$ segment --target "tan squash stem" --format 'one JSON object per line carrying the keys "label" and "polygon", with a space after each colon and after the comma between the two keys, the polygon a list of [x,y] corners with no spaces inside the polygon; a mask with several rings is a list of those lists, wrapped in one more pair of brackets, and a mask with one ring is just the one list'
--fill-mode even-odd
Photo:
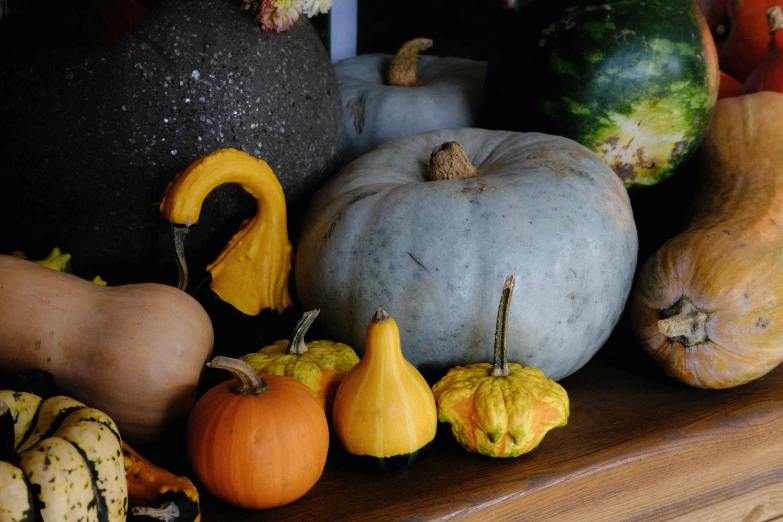
{"label": "tan squash stem", "polygon": [[780,6],[773,6],[766,11],[769,29],[771,34],[783,28],[783,11]]}
{"label": "tan squash stem", "polygon": [[189,282],[189,273],[185,257],[184,240],[190,228],[177,226],[172,223],[172,228],[175,246],[176,262],[178,270],[178,281],[177,288],[185,292]]}
{"label": "tan squash stem", "polygon": [[657,324],[660,332],[672,342],[678,342],[688,347],[704,342],[707,338],[706,324],[709,317],[708,313],[694,305],[687,296],[683,296],[671,307],[663,311],[664,319],[659,320]]}
{"label": "tan squash stem", "polygon": [[211,368],[222,369],[232,372],[238,381],[232,389],[234,393],[242,395],[261,395],[265,393],[270,389],[266,380],[257,376],[250,365],[240,360],[222,356],[216,356],[206,365]]}
{"label": "tan squash stem", "polygon": [[320,311],[317,309],[305,312],[294,328],[294,334],[286,350],[287,353],[293,355],[301,355],[307,352],[307,348],[304,339],[306,333],[318,315]]}
{"label": "tan squash stem", "polygon": [[428,164],[428,178],[431,181],[446,180],[454,180],[467,179],[482,175],[472,164],[459,143],[455,141],[450,142],[446,142],[434,148],[431,154]]}
{"label": "tan squash stem", "polygon": [[416,86],[421,85],[417,77],[418,65],[418,57],[419,53],[432,47],[433,43],[432,39],[420,38],[416,38],[403,44],[391,61],[387,76],[388,84],[396,86]]}
{"label": "tan squash stem", "polygon": [[507,353],[508,319],[511,299],[515,285],[516,279],[514,275],[509,275],[505,281],[498,310],[494,346],[494,363],[491,372],[491,376],[509,376],[509,371]]}
{"label": "tan squash stem", "polygon": [[133,515],[138,516],[142,516],[164,521],[165,522],[171,522],[176,520],[180,515],[180,511],[177,505],[171,501],[163,504],[160,508],[142,507],[134,507],[132,510]]}

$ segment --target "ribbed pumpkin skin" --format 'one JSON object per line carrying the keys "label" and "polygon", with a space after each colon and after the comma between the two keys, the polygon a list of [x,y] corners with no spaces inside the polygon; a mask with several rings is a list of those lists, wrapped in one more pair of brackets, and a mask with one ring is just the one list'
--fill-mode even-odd
{"label": "ribbed pumpkin skin", "polygon": [[[704,143],[700,157],[703,178],[695,196],[690,223],[684,232],[664,244],[646,263],[639,274],[630,304],[633,329],[643,348],[673,377],[690,385],[705,388],[726,388],[740,385],[768,373],[783,360],[783,273],[780,268],[783,245],[783,157],[779,149],[783,140],[783,94],[764,92],[719,101],[713,123]],[[707,312],[706,341],[689,347],[672,341],[661,333],[658,324],[664,310],[669,309],[684,295],[697,307]]]}
{"label": "ribbed pumpkin skin", "polygon": [[411,363],[403,357],[400,344],[399,329],[393,318],[389,317],[385,322],[371,322],[367,331],[365,356],[344,377],[338,389],[334,404],[333,421],[337,433],[344,447],[353,455],[384,458],[413,454],[427,445],[434,439],[437,426],[437,410],[433,395],[426,381]]}
{"label": "ribbed pumpkin skin", "polygon": [[250,396],[238,395],[232,392],[233,380],[222,383],[211,389],[199,400],[191,413],[187,430],[188,453],[193,467],[198,477],[212,494],[226,502],[243,508],[261,509],[284,505],[302,497],[317,481],[323,472],[328,450],[329,431],[324,410],[314,394],[308,387],[292,378],[280,376],[263,376],[270,388],[264,395]]}

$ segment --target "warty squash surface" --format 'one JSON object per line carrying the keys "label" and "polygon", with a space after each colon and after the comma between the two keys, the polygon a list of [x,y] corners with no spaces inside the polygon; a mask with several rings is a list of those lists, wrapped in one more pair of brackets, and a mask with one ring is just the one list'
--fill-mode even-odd
{"label": "warty squash surface", "polygon": [[[636,229],[626,189],[616,175],[593,153],[573,141],[555,136],[471,129],[428,132],[387,143],[348,165],[315,196],[304,222],[295,265],[297,292],[307,309],[320,308],[323,325],[332,339],[349,344],[360,354],[364,353],[366,321],[380,304],[399,322],[407,360],[423,371],[491,360],[495,327],[496,291],[508,273],[518,274],[517,301],[511,312],[509,335],[520,341],[510,348],[509,358],[527,366],[535,366],[557,381],[583,366],[607,339],[619,318],[631,287],[638,247]],[[449,142],[459,142],[476,171],[471,178],[430,180],[428,166],[433,149]],[[448,178],[454,173],[445,168],[439,176]]]}

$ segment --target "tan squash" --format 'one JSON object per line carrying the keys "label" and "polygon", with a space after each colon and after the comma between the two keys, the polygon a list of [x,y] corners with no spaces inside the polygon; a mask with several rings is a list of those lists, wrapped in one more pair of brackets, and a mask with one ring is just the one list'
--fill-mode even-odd
{"label": "tan squash", "polygon": [[209,317],[197,301],[182,291],[161,284],[138,284],[107,287],[15,257],[0,254],[0,371],[23,372],[35,369],[45,370],[54,375],[60,389],[71,396],[105,412],[117,423],[125,440],[147,442],[157,439],[168,426],[183,421],[192,406],[201,372],[212,351],[213,333]]}
{"label": "tan squash", "polygon": [[197,160],[177,176],[168,186],[160,206],[164,218],[173,223],[190,227],[198,222],[203,202],[212,190],[225,183],[237,183],[258,200],[258,213],[241,227],[213,263],[206,267],[212,277],[210,287],[220,299],[248,315],[258,315],[263,309],[272,308],[281,312],[292,304],[288,289],[288,282],[291,265],[292,248],[288,238],[286,204],[282,187],[267,163],[236,149],[227,148],[218,150]]}
{"label": "tan squash", "polygon": [[642,346],[670,375],[690,385],[705,388],[727,388],[743,384],[766,374],[783,360],[783,187],[783,93],[762,92],[720,101],[699,157],[702,178],[693,203],[689,224],[683,232],[666,243],[647,261],[638,275],[630,306],[634,332]]}

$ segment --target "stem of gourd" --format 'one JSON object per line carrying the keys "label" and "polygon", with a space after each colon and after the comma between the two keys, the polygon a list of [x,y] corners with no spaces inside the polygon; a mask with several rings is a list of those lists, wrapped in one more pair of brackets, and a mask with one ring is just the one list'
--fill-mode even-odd
{"label": "stem of gourd", "polygon": [[189,229],[186,225],[186,227],[172,225],[175,249],[176,257],[176,262],[179,276],[178,281],[177,288],[185,292],[189,282],[189,274],[185,258],[184,241]]}
{"label": "stem of gourd", "polygon": [[708,313],[694,305],[687,296],[683,296],[672,306],[661,313],[665,317],[658,321],[657,325],[661,333],[671,342],[678,342],[688,347],[701,343],[707,340],[706,324],[709,317]]}
{"label": "stem of gourd", "polygon": [[391,61],[387,75],[388,84],[396,86],[416,86],[421,85],[417,77],[418,67],[417,61],[419,53],[428,49],[433,46],[433,40],[424,38],[416,38],[403,44]]}
{"label": "stem of gourd", "polygon": [[427,165],[429,181],[450,180],[458,180],[476,177],[482,174],[475,168],[458,142],[454,141],[450,141],[442,144],[434,148]]}
{"label": "stem of gourd", "polygon": [[371,320],[371,322],[375,323],[379,323],[386,322],[390,317],[388,313],[382,308],[378,308],[375,313]]}
{"label": "stem of gourd", "polygon": [[307,348],[304,339],[306,333],[318,315],[320,311],[317,309],[305,312],[294,328],[293,336],[286,350],[287,353],[293,355],[301,355],[307,352]]}
{"label": "stem of gourd", "polygon": [[132,510],[133,515],[138,516],[142,516],[157,519],[166,522],[174,522],[180,515],[180,509],[174,502],[167,502],[160,506],[160,508],[142,507],[134,507]]}
{"label": "stem of gourd", "polygon": [[237,381],[235,385],[232,389],[234,393],[242,395],[261,395],[267,392],[269,388],[267,381],[256,374],[250,365],[240,360],[223,356],[217,356],[207,363],[208,367],[230,371],[235,376]]}
{"label": "stem of gourd", "polygon": [[772,34],[783,28],[783,11],[780,6],[773,6],[766,11],[767,18],[769,30],[771,34]]}
{"label": "stem of gourd", "polygon": [[511,299],[515,285],[516,279],[514,275],[509,275],[505,281],[498,310],[496,326],[494,349],[494,363],[491,372],[491,376],[505,376],[509,375],[509,371],[507,355],[508,319]]}

